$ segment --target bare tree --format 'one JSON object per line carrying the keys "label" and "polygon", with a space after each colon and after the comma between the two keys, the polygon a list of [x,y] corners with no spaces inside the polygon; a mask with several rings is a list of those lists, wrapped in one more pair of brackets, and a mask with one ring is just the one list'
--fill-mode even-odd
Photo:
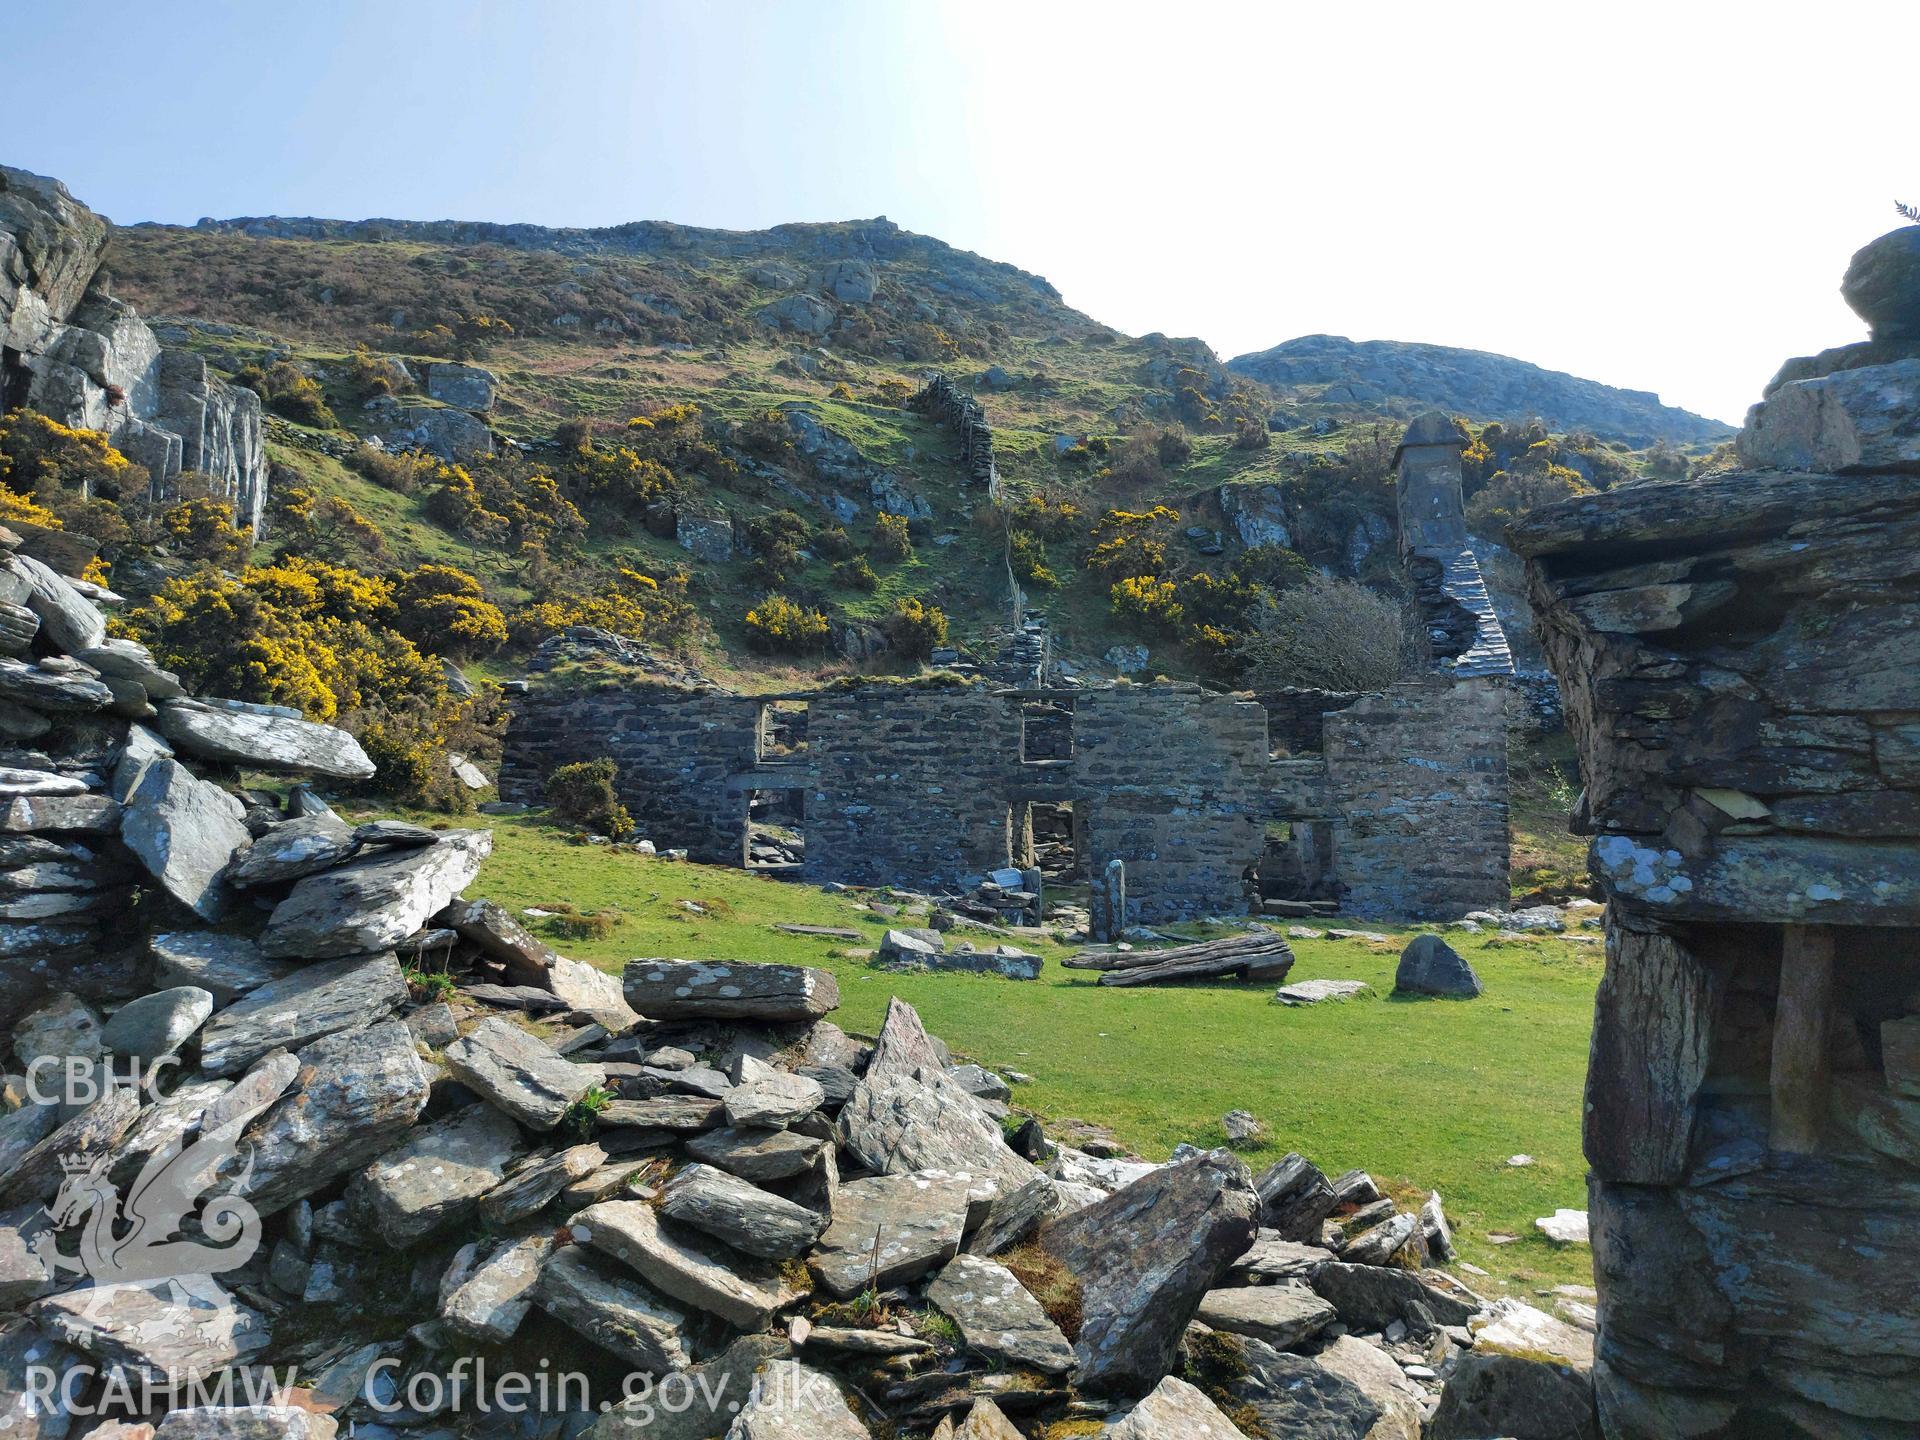
{"label": "bare tree", "polygon": [[1377,690],[1395,682],[1400,676],[1404,625],[1400,606],[1358,582],[1316,575],[1303,583],[1286,589],[1260,605],[1251,618],[1251,629],[1238,651],[1246,667],[1246,683],[1254,689],[1297,687],[1342,691]]}

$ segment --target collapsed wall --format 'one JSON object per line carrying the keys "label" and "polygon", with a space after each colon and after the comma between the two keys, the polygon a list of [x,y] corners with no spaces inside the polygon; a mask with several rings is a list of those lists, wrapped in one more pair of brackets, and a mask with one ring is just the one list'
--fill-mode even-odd
{"label": "collapsed wall", "polygon": [[114,446],[149,470],[156,497],[167,498],[182,471],[200,472],[212,480],[215,494],[234,505],[235,523],[259,531],[267,495],[268,473],[260,400],[252,391],[229,385],[212,374],[203,359],[189,350],[165,349],[136,313],[108,293],[102,261],[111,232],[111,224],[72,198],[60,182],[0,165],[0,412],[23,404],[71,427],[102,431]]}
{"label": "collapsed wall", "polygon": [[[1608,899],[1608,969],[1598,996],[1584,1121],[1600,1319],[1597,1383],[1609,1435],[1911,1436],[1920,1422],[1920,1345],[1911,1257],[1920,1251],[1920,780],[1920,455],[1889,463],[1846,437],[1863,427],[1829,385],[1824,400],[1789,393],[1783,403],[1818,408],[1844,472],[1771,469],[1579,498],[1537,512],[1514,525],[1548,656],[1559,676],[1588,785],[1575,821],[1591,836],[1591,870]],[[1920,379],[1854,369],[1849,392],[1920,422]],[[1784,463],[1765,413],[1778,394],[1751,417],[1741,452],[1762,464]]]}

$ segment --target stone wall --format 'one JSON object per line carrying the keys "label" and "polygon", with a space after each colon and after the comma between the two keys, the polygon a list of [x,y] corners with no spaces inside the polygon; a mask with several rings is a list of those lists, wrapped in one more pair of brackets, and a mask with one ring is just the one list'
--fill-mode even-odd
{"label": "stone wall", "polygon": [[1117,857],[1126,863],[1129,920],[1148,924],[1245,910],[1245,889],[1240,877],[1262,853],[1269,801],[1267,724],[1264,708],[1248,696],[1211,693],[1183,686],[1125,686],[1079,692],[1074,709],[1073,791],[1086,810],[1085,830],[1092,874]]}
{"label": "stone wall", "polygon": [[[1608,967],[1599,991],[1584,1113],[1600,1323],[1596,1378],[1607,1434],[1620,1437],[1752,1435],[1886,1437],[1920,1434],[1920,1338],[1911,1257],[1920,1253],[1920,690],[1920,491],[1913,474],[1739,473],[1570,500],[1526,517],[1513,531],[1588,784],[1577,818],[1592,836],[1589,867],[1608,898]],[[1908,385],[1876,381],[1871,403],[1920,417],[1920,373]],[[1850,418],[1829,412],[1826,434],[1844,433]]]}
{"label": "stone wall", "polygon": [[[588,688],[539,683],[518,697],[500,774],[504,797],[538,804],[547,774],[560,765],[606,755],[617,762],[617,790],[649,840],[715,863],[743,863],[750,791],[802,791],[806,878],[815,881],[950,889],[1028,856],[1028,807],[1071,807],[1077,874],[1100,873],[1113,858],[1126,863],[1131,921],[1149,924],[1246,909],[1248,870],[1262,862],[1269,821],[1289,820],[1309,850],[1298,867],[1317,892],[1342,894],[1355,914],[1449,917],[1506,901],[1507,863],[1503,689],[1494,681],[1437,681],[1359,697],[1303,691],[1261,699],[1170,684],[1004,692],[990,686],[877,683],[832,688],[785,701],[804,705],[804,747],[769,745],[770,702],[638,679]],[[1269,716],[1276,705],[1289,713],[1301,756],[1275,759],[1269,751]],[[1325,728],[1308,749],[1307,714]]]}
{"label": "stone wall", "polygon": [[960,440],[962,465],[971,482],[997,491],[997,474],[991,430],[982,407],[973,397],[959,390],[944,374],[935,373],[924,388],[911,399],[910,406],[945,424]]}
{"label": "stone wall", "polygon": [[874,885],[951,886],[1010,863],[1010,779],[1021,754],[1020,707],[982,686],[939,688],[878,684],[818,693],[809,699],[807,766],[810,778],[806,804],[806,874],[809,879]]}
{"label": "stone wall", "polygon": [[1506,688],[1496,680],[1433,680],[1368,695],[1326,719],[1324,751],[1329,805],[1337,818],[1334,839],[1337,872],[1344,888],[1344,908],[1355,915],[1450,919],[1472,909],[1504,906],[1510,900]]}
{"label": "stone wall", "polygon": [[762,703],[754,699],[660,685],[603,685],[579,688],[561,685],[533,687],[518,696],[504,751],[499,785],[504,799],[540,804],[547,775],[562,765],[610,756],[617,764],[616,790],[645,835],[661,848],[686,848],[692,858],[708,863],[739,864],[743,855],[746,817],[745,794],[733,781],[758,764]]}
{"label": "stone wall", "polygon": [[1267,712],[1270,744],[1275,755],[1318,755],[1322,749],[1324,718],[1330,713],[1345,709],[1360,699],[1365,692],[1339,692],[1291,687],[1280,690],[1261,692],[1256,696]]}

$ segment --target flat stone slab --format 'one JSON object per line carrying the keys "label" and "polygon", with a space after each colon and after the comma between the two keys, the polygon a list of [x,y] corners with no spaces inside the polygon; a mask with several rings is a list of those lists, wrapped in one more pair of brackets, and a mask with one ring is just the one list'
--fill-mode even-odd
{"label": "flat stone slab", "polygon": [[712,1166],[697,1163],[678,1171],[664,1189],[658,1202],[661,1214],[722,1241],[745,1254],[776,1260],[803,1254],[819,1237],[828,1222],[824,1216]]}
{"label": "flat stone slab", "polygon": [[[176,760],[154,760],[139,770],[127,795],[120,831],[123,841],[168,894],[207,921],[217,920],[227,905],[228,891],[221,878],[234,852],[250,843],[241,803],[226,791],[195,776]],[[361,952],[382,948],[370,945],[352,947]]]}
{"label": "flat stone slab", "polygon": [[1026,1366],[1047,1374],[1064,1374],[1075,1365],[1074,1349],[1040,1305],[1006,1266],[977,1255],[963,1253],[950,1262],[927,1286],[927,1299],[956,1323],[969,1349],[1010,1366]]}
{"label": "flat stone slab", "polygon": [[339,728],[271,712],[265,707],[240,707],[235,701],[221,707],[183,698],[164,701],[159,705],[158,730],[179,752],[202,759],[261,769],[318,775],[343,781],[371,778],[377,769],[355,738]]}
{"label": "flat stone slab", "polygon": [[227,1304],[220,1309],[195,1307],[185,1312],[171,1298],[134,1285],[97,1294],[91,1286],[40,1299],[28,1309],[34,1321],[50,1338],[92,1357],[102,1364],[157,1378],[198,1374],[206,1377],[259,1353],[271,1341],[267,1320],[226,1292]]}
{"label": "flat stone slab", "polygon": [[687,1142],[687,1154],[750,1181],[763,1182],[792,1178],[810,1169],[826,1146],[826,1140],[789,1131],[740,1130],[727,1127],[700,1135]]}
{"label": "flat stone slab", "polygon": [[733,1086],[724,1095],[725,1115],[730,1126],[782,1129],[818,1109],[826,1100],[825,1090],[818,1082],[805,1076],[778,1070],[748,1056],[742,1056]]}
{"label": "flat stone slab", "polygon": [[1333,1252],[1320,1246],[1301,1243],[1285,1239],[1277,1231],[1262,1229],[1251,1248],[1234,1262],[1229,1273],[1240,1283],[1267,1284],[1290,1280],[1309,1282],[1319,1269],[1336,1258]]}
{"label": "flat stone slab", "polygon": [[533,1292],[534,1304],[593,1343],[630,1363],[636,1369],[662,1375],[685,1370],[692,1362],[683,1339],[689,1323],[687,1314],[651,1289],[576,1245],[563,1245],[553,1251],[544,1264]]}
{"label": "flat stone slab", "polygon": [[823,1288],[844,1299],[872,1285],[881,1288],[915,1278],[950,1261],[958,1252],[975,1182],[967,1175],[941,1170],[924,1170],[843,1182],[835,1193],[832,1219],[808,1264]]}
{"label": "flat stone slab", "polygon": [[1320,1268],[1311,1279],[1315,1292],[1334,1305],[1343,1323],[1353,1332],[1381,1331],[1396,1320],[1408,1320],[1413,1304],[1422,1307],[1441,1325],[1464,1325],[1478,1311],[1479,1306],[1424,1282],[1417,1273],[1389,1266],[1357,1265],[1336,1261]]}
{"label": "flat stone slab", "polygon": [[1280,987],[1273,996],[1274,1003],[1293,1007],[1348,1000],[1364,993],[1371,993],[1372,987],[1365,982],[1353,980],[1313,979],[1296,982]]}
{"label": "flat stone slab", "polygon": [[223,1007],[266,984],[293,974],[300,967],[293,961],[269,959],[250,938],[207,931],[157,933],[148,941],[156,983],[167,985],[195,985],[211,993],[217,1007]]}
{"label": "flat stone slab", "polygon": [[693,1238],[693,1231],[668,1231],[651,1205],[638,1201],[606,1201],[587,1208],[575,1216],[570,1226],[576,1241],[616,1258],[669,1298],[718,1317],[741,1330],[763,1330],[787,1297],[772,1285],[764,1285],[740,1272],[740,1258],[726,1256],[720,1248]]}
{"label": "flat stone slab", "polygon": [[463,1273],[458,1284],[443,1288],[439,1316],[454,1330],[474,1340],[500,1344],[512,1338],[533,1303],[535,1289],[547,1258],[553,1253],[555,1242],[551,1235],[539,1234],[508,1242]]}
{"label": "flat stone slab", "polygon": [[192,985],[157,990],[127,1003],[114,1013],[100,1034],[105,1047],[116,1054],[148,1062],[174,1054],[213,1013],[214,999],[209,991]]}
{"label": "flat stone slab", "polygon": [[402,850],[384,850],[299,881],[272,913],[261,943],[268,956],[313,959],[389,949],[412,935],[475,879],[491,849],[491,833],[483,830],[446,831],[434,845]]}
{"label": "flat stone slab", "polygon": [[489,1103],[532,1130],[552,1130],[595,1081],[596,1072],[560,1057],[542,1040],[509,1021],[491,1017],[441,1051],[450,1071]]}
{"label": "flat stone slab", "polygon": [[201,1031],[201,1069],[212,1077],[236,1073],[276,1048],[295,1049],[334,1032],[362,1027],[390,1013],[408,1000],[408,988],[394,955],[386,954],[314,964],[262,986],[211,1019]]}
{"label": "flat stone slab", "polygon": [[1556,1210],[1553,1215],[1536,1219],[1534,1226],[1551,1240],[1559,1244],[1577,1244],[1584,1245],[1590,1243],[1588,1211],[1561,1208]]}
{"label": "flat stone slab", "polygon": [[352,831],[330,811],[286,821],[273,827],[233,858],[225,877],[228,884],[244,889],[290,883],[336,866],[350,859],[358,848]]}
{"label": "flat stone slab", "polygon": [[585,1143],[554,1152],[537,1155],[513,1170],[506,1179],[480,1199],[479,1212],[482,1222],[494,1229],[503,1230],[538,1213],[567,1187],[589,1176],[608,1162],[605,1150],[599,1144]]}
{"label": "flat stone slab", "polygon": [[404,1144],[369,1165],[349,1185],[347,1196],[351,1210],[366,1228],[390,1246],[399,1250],[473,1213],[482,1195],[500,1185],[507,1166],[527,1148],[518,1128],[510,1118],[487,1105],[474,1105],[413,1132]]}
{"label": "flat stone slab", "polygon": [[1286,1283],[1210,1291],[1202,1300],[1194,1318],[1212,1328],[1259,1339],[1279,1350],[1290,1350],[1317,1335],[1338,1317],[1333,1305],[1312,1291]]}
{"label": "flat stone slab", "polygon": [[778,1022],[816,1019],[837,1008],[840,998],[837,982],[829,972],[804,966],[636,958],[627,965],[623,983],[625,999],[639,1013],[653,1019],[749,1019]]}

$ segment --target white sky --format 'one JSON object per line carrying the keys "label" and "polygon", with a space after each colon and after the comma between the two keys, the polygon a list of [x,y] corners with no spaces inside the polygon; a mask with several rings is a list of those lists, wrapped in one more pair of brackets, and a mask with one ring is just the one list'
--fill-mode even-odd
{"label": "white sky", "polygon": [[1126,331],[1202,336],[1225,357],[1317,331],[1485,348],[1617,384],[1735,422],[1782,359],[1864,335],[1836,288],[1851,251],[1895,224],[1894,198],[1920,201],[1920,3],[1299,5],[1042,0],[351,0],[305,4],[0,1],[0,30],[12,43],[0,160],[62,177],[85,200],[120,221],[272,213],[608,224],[641,217],[737,227],[877,215],[1048,276],[1074,305]]}

